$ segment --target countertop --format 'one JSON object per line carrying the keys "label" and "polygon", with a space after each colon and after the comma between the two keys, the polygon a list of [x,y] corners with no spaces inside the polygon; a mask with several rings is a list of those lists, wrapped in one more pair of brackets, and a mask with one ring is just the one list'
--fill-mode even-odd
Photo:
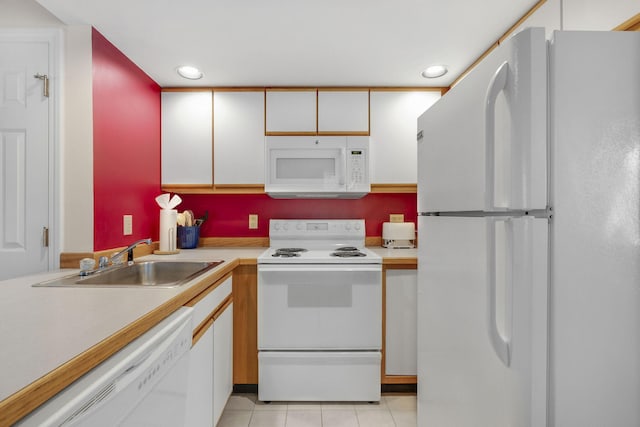
{"label": "countertop", "polygon": [[[18,278],[0,282],[0,340],[2,346],[0,360],[0,425],[6,425],[7,408],[21,405],[20,401],[36,391],[44,396],[52,396],[59,387],[56,382],[68,383],[76,378],[66,372],[71,367],[84,367],[84,372],[99,363],[100,359],[92,360],[92,355],[103,354],[106,348],[112,354],[206,288],[207,284],[221,277],[240,263],[252,263],[267,248],[216,248],[185,249],[175,255],[148,255],[138,260],[225,260],[222,264],[184,285],[174,288],[141,289],[133,288],[61,288],[31,287],[32,284],[76,273],[79,270],[69,269]],[[385,263],[415,261],[416,249],[390,249],[369,247],[384,258]],[[131,325],[140,325],[137,329]]]}

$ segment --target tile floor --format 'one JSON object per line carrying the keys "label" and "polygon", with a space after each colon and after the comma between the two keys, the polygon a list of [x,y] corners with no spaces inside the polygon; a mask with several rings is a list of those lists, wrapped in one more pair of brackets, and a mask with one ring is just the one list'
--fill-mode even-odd
{"label": "tile floor", "polygon": [[339,402],[335,403],[281,402],[275,402],[267,404],[257,401],[257,394],[233,394],[227,404],[217,427],[394,427],[416,427],[416,396],[409,394],[383,394],[380,403],[347,403]]}

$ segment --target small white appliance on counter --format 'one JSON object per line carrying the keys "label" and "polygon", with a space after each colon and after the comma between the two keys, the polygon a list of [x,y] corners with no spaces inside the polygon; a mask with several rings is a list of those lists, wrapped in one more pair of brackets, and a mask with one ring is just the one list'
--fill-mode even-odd
{"label": "small white appliance on counter", "polygon": [[47,427],[59,426],[100,427],[126,426],[135,427],[143,426],[172,427],[185,425],[189,363],[189,355],[192,339],[192,308],[183,307],[66,388],[25,418],[18,422],[16,426],[26,427],[30,426]]}
{"label": "small white appliance on counter", "polygon": [[365,220],[270,220],[270,248],[258,257],[258,341],[259,379],[258,398],[262,401],[379,401],[381,383],[382,307],[382,260],[378,255],[364,247],[365,237]]}
{"label": "small white appliance on counter", "polygon": [[265,190],[272,198],[360,198],[370,192],[369,149],[369,136],[267,136],[265,143]]}
{"label": "small white appliance on counter", "polygon": [[541,27],[520,32],[504,42],[418,119],[418,236],[418,425],[422,427],[459,426],[525,427],[640,426],[640,125],[640,32],[555,32],[549,43]]}
{"label": "small white appliance on counter", "polygon": [[387,248],[398,249],[410,249],[415,247],[415,224],[412,222],[384,222],[382,230],[382,246]]}

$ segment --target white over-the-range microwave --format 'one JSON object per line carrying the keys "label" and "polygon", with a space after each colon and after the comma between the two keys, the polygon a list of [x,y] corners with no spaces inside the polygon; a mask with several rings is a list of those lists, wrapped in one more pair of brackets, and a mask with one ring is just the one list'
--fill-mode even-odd
{"label": "white over-the-range microwave", "polygon": [[265,146],[265,191],[273,198],[360,198],[370,192],[369,169],[369,137],[365,136],[267,136]]}

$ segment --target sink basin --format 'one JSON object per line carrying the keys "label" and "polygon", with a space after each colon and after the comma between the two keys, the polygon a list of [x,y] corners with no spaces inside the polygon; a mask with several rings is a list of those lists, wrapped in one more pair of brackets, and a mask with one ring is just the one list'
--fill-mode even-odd
{"label": "sink basin", "polygon": [[111,268],[101,272],[97,272],[87,277],[82,277],[74,275],[39,283],[32,286],[45,287],[141,287],[168,288],[182,285],[199,275],[221,264],[224,261],[202,262],[158,261],[145,261],[119,267]]}

